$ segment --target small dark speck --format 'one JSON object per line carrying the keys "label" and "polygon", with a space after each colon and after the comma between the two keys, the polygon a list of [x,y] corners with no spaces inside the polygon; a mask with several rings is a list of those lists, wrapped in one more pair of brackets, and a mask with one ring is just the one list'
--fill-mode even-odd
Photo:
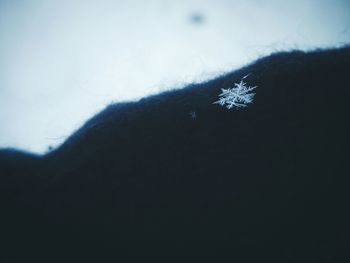
{"label": "small dark speck", "polygon": [[205,18],[202,14],[198,13],[195,13],[191,15],[190,18],[191,23],[196,24],[200,24],[204,23]]}

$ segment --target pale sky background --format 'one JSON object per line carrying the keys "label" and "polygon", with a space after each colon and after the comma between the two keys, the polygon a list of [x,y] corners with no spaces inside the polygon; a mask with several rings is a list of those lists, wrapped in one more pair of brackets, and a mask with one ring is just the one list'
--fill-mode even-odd
{"label": "pale sky background", "polygon": [[[205,0],[69,0],[0,0],[0,148],[13,147],[38,153],[46,152],[49,146],[56,147],[89,118],[110,103],[138,98],[167,89],[180,88],[190,82],[199,82],[239,67],[271,52],[298,48],[307,50],[318,47],[331,47],[350,43],[350,0]],[[193,21],[196,16],[200,18],[197,23]]]}

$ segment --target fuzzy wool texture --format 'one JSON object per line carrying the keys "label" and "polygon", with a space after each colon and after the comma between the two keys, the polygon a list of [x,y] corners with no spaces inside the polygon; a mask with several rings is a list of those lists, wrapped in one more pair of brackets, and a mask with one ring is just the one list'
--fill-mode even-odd
{"label": "fuzzy wool texture", "polygon": [[[298,51],[278,53],[258,60],[246,67],[204,83],[191,85],[181,90],[170,91],[132,102],[113,104],[89,120],[59,148],[41,157],[7,148],[0,151],[0,201],[2,213],[0,226],[3,252],[0,256],[0,262],[138,262],[146,260],[169,262],[270,262],[343,262],[349,261],[350,235],[348,205],[350,200],[348,154],[349,149],[350,47],[329,50],[318,50],[308,53]],[[232,110],[213,104],[222,90],[230,88],[249,73],[249,86],[256,86],[254,101],[245,107]]]}

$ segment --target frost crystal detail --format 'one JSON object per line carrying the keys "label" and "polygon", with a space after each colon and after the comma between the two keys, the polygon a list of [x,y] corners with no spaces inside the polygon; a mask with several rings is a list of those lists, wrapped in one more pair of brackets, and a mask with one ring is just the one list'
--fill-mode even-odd
{"label": "frost crystal detail", "polygon": [[222,92],[219,96],[219,100],[214,102],[213,104],[219,104],[222,106],[226,106],[227,109],[231,109],[235,107],[238,108],[247,106],[247,104],[252,103],[255,93],[251,93],[251,91],[255,89],[257,86],[252,87],[248,86],[247,85],[244,81],[244,79],[248,77],[249,75],[244,76],[239,83],[235,83],[233,88],[226,89],[222,89],[221,88]]}

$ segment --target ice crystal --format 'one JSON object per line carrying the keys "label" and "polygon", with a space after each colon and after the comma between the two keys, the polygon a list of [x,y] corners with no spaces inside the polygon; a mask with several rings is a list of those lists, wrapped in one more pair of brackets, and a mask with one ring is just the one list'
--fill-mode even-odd
{"label": "ice crystal", "polygon": [[246,75],[246,76],[242,78],[240,82],[234,84],[234,87],[226,89],[222,89],[221,88],[222,92],[219,96],[219,100],[216,101],[212,104],[218,104],[222,106],[226,106],[227,109],[231,109],[235,107],[238,108],[247,106],[247,104],[252,103],[255,93],[250,92],[255,89],[257,86],[252,87],[248,86],[247,85],[244,81],[249,75]]}
{"label": "ice crystal", "polygon": [[192,119],[196,119],[197,117],[197,115],[195,111],[191,111],[189,114],[191,118]]}

